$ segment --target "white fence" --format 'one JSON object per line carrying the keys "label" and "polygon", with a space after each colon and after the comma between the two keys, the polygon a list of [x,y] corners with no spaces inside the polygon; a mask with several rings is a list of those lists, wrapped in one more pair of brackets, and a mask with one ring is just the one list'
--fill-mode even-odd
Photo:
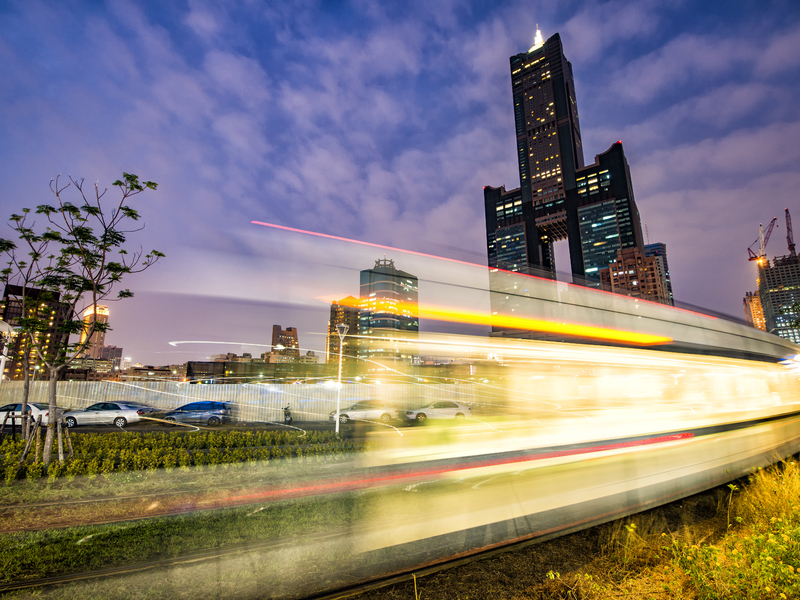
{"label": "white fence", "polygon": [[[290,405],[294,421],[312,421],[327,420],[328,414],[336,409],[337,387],[315,384],[283,384],[261,383],[234,385],[202,385],[173,382],[106,382],[64,381],[57,384],[57,406],[65,408],[84,408],[97,402],[127,401],[144,403],[158,408],[173,409],[194,401],[218,401],[233,404],[235,418],[248,422],[279,421],[283,419],[283,407]],[[394,408],[405,409],[441,400],[447,400],[473,404],[477,402],[475,384],[365,384],[342,384],[340,405],[344,408],[359,400],[370,399],[382,400]],[[23,381],[1,381],[0,386],[0,405],[21,401]],[[47,403],[48,381],[30,383],[29,402]]]}

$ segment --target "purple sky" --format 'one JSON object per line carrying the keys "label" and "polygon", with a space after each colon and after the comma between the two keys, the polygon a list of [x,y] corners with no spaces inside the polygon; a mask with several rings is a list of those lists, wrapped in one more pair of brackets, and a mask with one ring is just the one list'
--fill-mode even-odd
{"label": "purple sky", "polygon": [[[743,292],[755,289],[755,270],[745,250],[758,236],[758,224],[779,217],[767,254],[786,254],[783,208],[790,207],[800,228],[800,5],[796,1],[708,3],[642,0],[598,2],[192,2],[24,2],[0,3],[0,162],[2,215],[49,201],[48,181],[60,172],[109,185],[123,170],[160,183],[158,191],[138,197],[135,203],[148,227],[134,239],[168,254],[159,266],[126,282],[137,297],[110,306],[112,330],[106,339],[137,361],[152,364],[176,363],[218,352],[262,351],[244,346],[168,346],[171,340],[212,340],[269,344],[272,323],[299,327],[302,346],[322,351],[327,308],[322,299],[358,294],[358,270],[369,267],[383,252],[256,227],[251,220],[265,221],[476,262],[486,261],[482,186],[518,187],[508,56],[530,48],[537,23],[546,38],[558,31],[574,70],[586,163],[621,138],[630,164],[637,202],[651,242],[666,242],[676,299],[740,316]],[[434,281],[421,263],[392,255],[398,267]],[[560,269],[567,266],[563,244],[556,250]]]}

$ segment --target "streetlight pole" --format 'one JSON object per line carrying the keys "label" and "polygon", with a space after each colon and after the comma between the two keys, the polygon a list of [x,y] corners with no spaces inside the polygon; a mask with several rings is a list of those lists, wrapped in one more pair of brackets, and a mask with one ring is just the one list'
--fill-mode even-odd
{"label": "streetlight pole", "polygon": [[348,324],[340,323],[336,327],[340,340],[338,374],[337,397],[336,420],[335,431],[338,437],[339,431],[341,386],[342,366],[342,359],[343,341],[349,328]]}

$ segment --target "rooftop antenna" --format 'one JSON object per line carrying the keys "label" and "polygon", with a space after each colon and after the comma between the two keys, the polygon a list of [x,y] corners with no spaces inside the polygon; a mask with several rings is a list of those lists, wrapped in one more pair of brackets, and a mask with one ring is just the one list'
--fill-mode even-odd
{"label": "rooftop antenna", "polygon": [[649,233],[647,225],[647,223],[645,223],[646,242],[646,244],[650,245],[649,237]]}

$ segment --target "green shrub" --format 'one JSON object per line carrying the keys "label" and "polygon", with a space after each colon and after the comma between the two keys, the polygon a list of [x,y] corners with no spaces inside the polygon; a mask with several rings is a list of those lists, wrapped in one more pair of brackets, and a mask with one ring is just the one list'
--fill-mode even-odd
{"label": "green shrub", "polygon": [[86,463],[81,459],[77,458],[73,460],[66,463],[65,475],[66,474],[69,482],[73,481],[77,476],[82,475],[86,473]]}
{"label": "green shrub", "polygon": [[28,464],[26,470],[26,478],[30,483],[34,483],[42,477],[44,470],[44,463],[40,462],[33,462],[35,463]]}
{"label": "green shrub", "polygon": [[111,476],[115,469],[115,462],[113,457],[110,457],[103,460],[100,470],[103,476],[107,479]]}
{"label": "green shrub", "polygon": [[96,457],[87,462],[86,467],[86,473],[90,479],[95,479],[100,471],[101,467],[101,463],[100,458]]}
{"label": "green shrub", "polygon": [[65,473],[66,469],[65,465],[61,463],[56,460],[52,462],[47,468],[48,481],[51,483],[55,482],[57,479],[59,477]]}

